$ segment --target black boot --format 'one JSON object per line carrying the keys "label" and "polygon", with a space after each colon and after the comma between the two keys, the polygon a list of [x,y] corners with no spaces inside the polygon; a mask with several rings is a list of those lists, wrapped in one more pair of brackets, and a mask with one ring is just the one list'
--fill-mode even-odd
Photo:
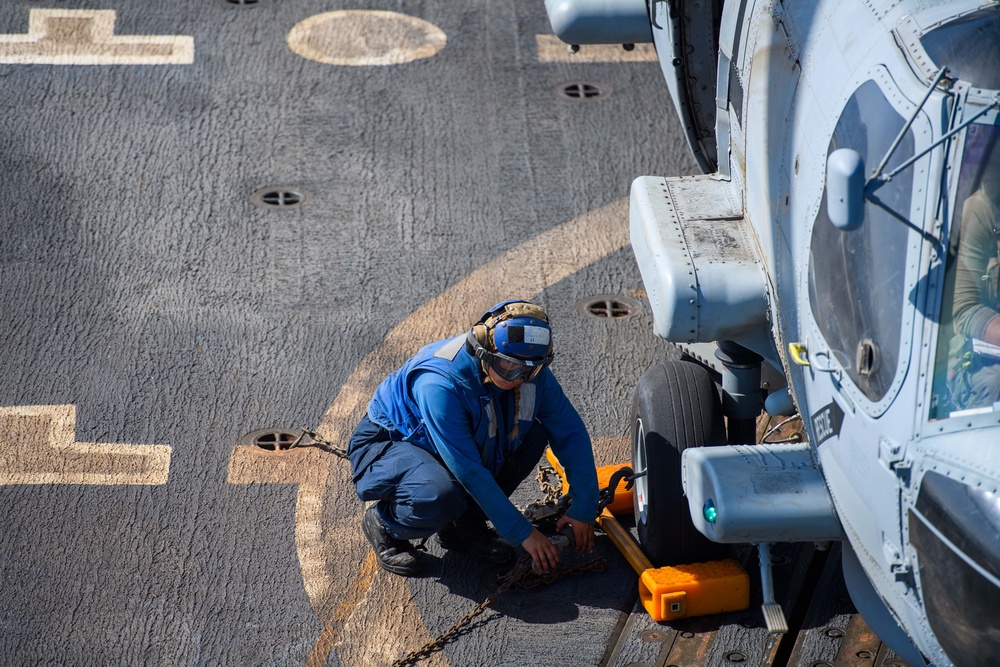
{"label": "black boot", "polygon": [[396,538],[391,535],[378,513],[374,504],[365,513],[362,520],[362,529],[373,549],[380,566],[389,572],[404,576],[411,576],[419,573],[421,566],[414,547],[409,541]]}
{"label": "black boot", "polygon": [[450,523],[437,532],[437,542],[445,549],[469,553],[494,563],[506,563],[513,560],[515,551],[513,547],[499,536],[492,528],[488,527],[485,520],[465,514],[455,521]]}

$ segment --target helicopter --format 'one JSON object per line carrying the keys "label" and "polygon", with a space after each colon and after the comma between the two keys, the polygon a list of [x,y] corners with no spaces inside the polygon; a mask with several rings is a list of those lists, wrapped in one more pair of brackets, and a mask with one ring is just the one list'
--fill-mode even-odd
{"label": "helicopter", "polygon": [[[911,665],[995,666],[1000,660],[1000,387],[1000,3],[989,0],[546,0],[552,31],[575,51],[583,45],[652,43],[692,156],[703,173],[695,176],[638,176],[630,186],[630,240],[652,310],[654,333],[688,352],[683,360],[654,364],[637,382],[631,418],[637,533],[651,560],[663,565],[712,559],[727,543],[759,546],[764,619],[772,632],[788,631],[784,611],[773,599],[770,545],[787,542],[839,544],[845,582],[857,610],[882,640]],[[801,418],[807,439],[802,443],[758,444],[754,424],[761,413]]]}

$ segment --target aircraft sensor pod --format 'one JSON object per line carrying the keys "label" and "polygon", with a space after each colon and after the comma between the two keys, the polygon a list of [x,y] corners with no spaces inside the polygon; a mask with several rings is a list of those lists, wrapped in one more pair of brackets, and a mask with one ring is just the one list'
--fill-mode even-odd
{"label": "aircraft sensor pod", "polygon": [[653,38],[645,0],[546,0],[546,8],[553,33],[563,41],[578,48],[582,44],[615,44],[630,45],[653,42]]}
{"label": "aircraft sensor pod", "polygon": [[682,453],[682,481],[693,523],[698,530],[715,542],[729,543],[824,542],[843,540],[843,531],[826,484],[811,452],[809,442],[787,445],[736,445],[690,448]]}

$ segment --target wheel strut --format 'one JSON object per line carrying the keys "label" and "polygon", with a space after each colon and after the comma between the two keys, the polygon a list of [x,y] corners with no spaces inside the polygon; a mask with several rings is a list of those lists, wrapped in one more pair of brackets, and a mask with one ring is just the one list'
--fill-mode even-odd
{"label": "wheel strut", "polygon": [[761,368],[763,357],[732,341],[724,340],[717,343],[716,358],[723,364],[722,377],[722,402],[723,412],[727,419],[727,439],[730,444],[756,444],[756,420],[762,409]]}

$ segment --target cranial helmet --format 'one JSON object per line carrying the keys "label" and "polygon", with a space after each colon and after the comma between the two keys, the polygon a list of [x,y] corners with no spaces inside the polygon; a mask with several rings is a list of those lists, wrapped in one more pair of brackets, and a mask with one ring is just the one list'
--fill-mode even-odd
{"label": "cranial helmet", "polygon": [[521,300],[513,300],[498,304],[484,314],[468,333],[466,344],[470,352],[505,379],[510,381],[522,377],[529,381],[538,375],[542,368],[551,363],[553,356],[552,338],[547,315],[541,307]]}

